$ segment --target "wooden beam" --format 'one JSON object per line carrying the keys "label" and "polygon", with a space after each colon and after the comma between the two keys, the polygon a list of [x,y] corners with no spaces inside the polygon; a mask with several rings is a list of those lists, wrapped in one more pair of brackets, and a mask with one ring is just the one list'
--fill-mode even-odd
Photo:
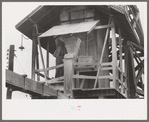
{"label": "wooden beam", "polygon": [[[119,45],[119,37],[116,37],[116,45]],[[112,38],[109,38],[109,46],[113,45],[111,44],[112,42]],[[122,36],[121,37],[121,43],[123,43]]]}
{"label": "wooden beam", "polygon": [[47,72],[45,70],[45,66],[43,56],[41,46],[39,38],[38,39],[39,48],[40,52],[41,58],[44,71],[45,79],[46,81],[47,79]]}
{"label": "wooden beam", "polygon": [[144,53],[144,48],[143,47],[132,42],[130,43],[139,51]]}
{"label": "wooden beam", "polygon": [[136,50],[130,42],[130,45],[135,54],[135,57],[139,59],[140,63],[141,61],[141,59],[136,51]]}
{"label": "wooden beam", "polygon": [[[101,54],[100,60],[98,65],[98,71],[97,71],[96,79],[94,84],[94,88],[96,88],[97,85],[97,82],[98,82],[98,84],[102,84],[104,82],[98,81],[98,76],[99,76],[99,73],[101,68],[101,64],[103,59],[103,54],[104,54],[105,49],[109,35],[109,31],[110,31],[108,27],[106,31],[106,35],[105,36],[102,52]],[[111,23],[111,18],[109,19],[108,25]],[[100,85],[99,86],[100,86]]]}
{"label": "wooden beam", "polygon": [[[47,63],[46,67],[49,68],[49,39],[47,42],[47,57],[46,55],[47,61],[46,60]],[[49,78],[49,70],[47,70],[47,75]]]}
{"label": "wooden beam", "polygon": [[35,80],[30,79],[28,78],[24,78],[23,76],[13,72],[9,70],[6,70],[6,82],[7,86],[11,86],[15,88],[15,90],[22,91],[26,93],[32,94],[36,94],[38,96],[57,96],[57,91],[52,88],[51,87],[35,81]]}
{"label": "wooden beam", "polygon": [[122,54],[122,44],[121,40],[122,40],[121,32],[120,28],[118,28],[119,38],[119,53],[120,59],[119,60],[120,64],[120,68],[122,71],[120,77],[121,82],[122,82],[121,88],[121,92],[123,95],[123,67]]}
{"label": "wooden beam", "polygon": [[96,28],[98,27],[96,25],[100,22],[98,21],[87,33],[87,35],[93,30]]}
{"label": "wooden beam", "polygon": [[131,98],[135,97],[136,89],[137,87],[135,74],[134,61],[134,57],[133,52],[131,47],[129,45],[129,75],[128,80],[129,78],[129,82],[130,86],[129,84],[130,90],[130,96]]}
{"label": "wooden beam", "polygon": [[[35,51],[36,49],[35,56],[35,68],[38,69],[39,69],[39,60],[38,49],[37,40],[37,36],[35,36],[36,40],[35,38]],[[37,81],[40,81],[40,76],[41,75],[37,74]],[[34,70],[35,74],[37,73],[35,72]]]}
{"label": "wooden beam", "polygon": [[62,83],[65,82],[61,80],[64,80],[64,76],[61,77],[60,77],[53,79],[45,81],[49,84],[58,83]]}
{"label": "wooden beam", "polygon": [[103,29],[110,28],[114,26],[113,24],[109,24],[107,25],[103,25],[97,26],[96,25],[95,30],[99,29]]}
{"label": "wooden beam", "polygon": [[61,65],[53,66],[48,68],[35,70],[37,72],[44,72],[44,70],[51,70],[56,69],[62,67],[64,67],[64,64],[59,64]]}
{"label": "wooden beam", "polygon": [[128,88],[128,91],[126,88],[125,90],[125,94],[128,99],[129,97],[129,90],[128,76],[129,72],[128,68],[129,64],[128,59],[128,51],[127,40],[124,40],[124,48],[125,54],[124,59],[125,57],[124,61],[125,65],[124,64],[125,68],[125,71],[124,69],[125,73],[125,77],[126,75],[125,82],[125,87]]}
{"label": "wooden beam", "polygon": [[80,69],[84,70],[85,69],[89,69],[94,70],[95,69],[95,65],[91,66],[87,66],[79,67],[74,67],[74,70],[82,70]]}
{"label": "wooden beam", "polygon": [[[74,65],[81,66],[86,66],[84,65],[91,66],[89,65],[93,66],[96,66],[97,65],[98,67],[99,63],[83,63],[79,62],[78,64],[78,62],[74,62],[73,65],[76,66]],[[105,62],[101,63],[101,66],[112,66],[112,63],[110,62]]]}
{"label": "wooden beam", "polygon": [[[115,28],[115,24],[114,27],[111,28],[112,34],[112,56],[113,70],[113,84],[114,88],[117,88],[116,78],[117,74],[117,67],[116,69],[117,65],[117,57],[116,44],[116,37],[115,33],[116,35]],[[111,20],[112,18],[111,24],[114,24],[114,18],[112,15]]]}
{"label": "wooden beam", "polygon": [[[96,76],[92,76],[82,75],[74,75],[73,78],[78,79],[76,78],[81,79],[96,79]],[[99,76],[98,79],[112,79],[114,77],[112,76],[109,75],[105,76]]]}
{"label": "wooden beam", "polygon": [[[37,76],[40,76],[44,78],[46,77],[41,73],[37,72],[34,73],[39,75]],[[49,76],[48,78],[47,76],[47,80],[50,80]],[[39,81],[38,79],[37,81]]]}
{"label": "wooden beam", "polygon": [[[33,42],[32,40],[32,67],[31,71],[32,69],[31,75],[31,79],[34,80],[35,80],[35,63],[36,51],[37,53],[36,48],[37,50],[36,45],[36,38],[38,37],[34,36],[32,38]],[[36,23],[33,27],[33,30],[32,35],[39,33],[38,32]]]}

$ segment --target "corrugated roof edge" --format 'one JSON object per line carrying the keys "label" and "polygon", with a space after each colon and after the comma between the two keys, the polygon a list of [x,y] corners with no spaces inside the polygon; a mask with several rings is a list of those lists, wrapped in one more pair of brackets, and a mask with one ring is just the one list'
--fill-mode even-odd
{"label": "corrugated roof edge", "polygon": [[44,6],[42,5],[41,5],[36,8],[28,15],[23,19],[16,25],[15,26],[16,29],[28,19],[35,13]]}

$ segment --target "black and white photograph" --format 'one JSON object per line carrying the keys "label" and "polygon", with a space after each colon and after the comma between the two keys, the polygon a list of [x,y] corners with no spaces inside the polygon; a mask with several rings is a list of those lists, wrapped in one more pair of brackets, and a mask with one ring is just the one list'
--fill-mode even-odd
{"label": "black and white photograph", "polygon": [[71,119],[92,120],[135,120],[133,119],[143,120],[147,119],[147,2],[61,2],[2,2],[2,9],[2,79],[2,119],[7,120],[67,120]]}

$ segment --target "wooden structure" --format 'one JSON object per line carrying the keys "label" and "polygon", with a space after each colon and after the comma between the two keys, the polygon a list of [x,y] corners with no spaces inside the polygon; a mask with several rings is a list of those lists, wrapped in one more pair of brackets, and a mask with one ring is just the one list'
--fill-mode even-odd
{"label": "wooden structure", "polygon": [[[144,38],[139,16],[139,11],[136,6],[132,5],[128,6],[123,6],[106,5],[102,6],[40,6],[36,9],[19,23],[16,25],[16,29],[21,32],[32,40],[32,78],[30,79],[8,70],[6,70],[6,86],[15,90],[19,90],[31,94],[33,98],[42,99],[48,98],[49,99],[65,98],[69,99],[110,98],[139,98],[139,95],[144,96],[144,83],[143,79],[144,67],[143,59],[144,53]],[[67,54],[65,54],[63,61],[65,63],[53,67],[49,67],[49,53],[53,54],[56,49],[55,38],[60,38],[65,44],[67,50]],[[63,67],[64,67],[64,76],[59,77],[52,79],[50,77],[49,70],[57,69]],[[47,52],[47,59],[43,59],[42,48],[44,48]],[[39,58],[38,51],[40,54],[41,62],[39,62]],[[43,69],[39,69],[40,64],[42,64]],[[39,78],[44,77],[44,81]]]}

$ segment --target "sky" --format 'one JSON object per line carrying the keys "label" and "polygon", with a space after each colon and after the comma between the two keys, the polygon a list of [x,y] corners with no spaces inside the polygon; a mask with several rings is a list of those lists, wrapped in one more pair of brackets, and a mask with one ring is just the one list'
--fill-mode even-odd
{"label": "sky", "polygon": [[[15,29],[15,25],[28,15],[30,12],[34,10],[37,6],[42,5],[41,3],[27,3],[20,2],[22,3],[17,2],[13,3],[8,3],[8,2],[2,4],[2,33],[3,51],[3,52],[6,57],[7,50],[11,44],[15,45],[15,53],[16,57],[14,57],[14,72],[21,74],[27,74],[30,79],[31,75],[31,59],[32,45],[32,41],[29,39],[27,39],[23,38],[23,46],[26,48],[22,51],[18,49],[21,45],[21,33],[17,30]],[[141,3],[136,6],[139,8],[140,12],[140,16],[143,28],[146,29],[145,20],[143,19],[145,14],[144,13],[144,4],[141,4]],[[23,96],[20,92],[18,96],[18,91],[15,95],[15,93],[13,93],[13,98],[29,99],[30,98],[29,95],[23,94]],[[55,64],[55,59],[51,54],[50,56],[50,66],[56,65]],[[50,76],[53,77],[55,76],[55,70],[51,71],[50,72]],[[6,59],[5,64],[6,65],[5,67],[6,69],[7,63],[8,62]],[[43,49],[43,54],[46,54],[44,50]]]}

